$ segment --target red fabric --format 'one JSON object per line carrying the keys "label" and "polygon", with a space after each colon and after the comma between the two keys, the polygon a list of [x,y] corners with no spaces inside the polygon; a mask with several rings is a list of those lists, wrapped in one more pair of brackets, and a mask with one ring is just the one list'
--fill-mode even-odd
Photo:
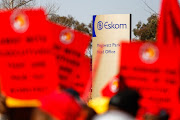
{"label": "red fabric", "polygon": [[44,11],[40,10],[15,10],[13,11],[5,11],[0,13],[0,20],[1,18],[0,27],[1,25],[0,34],[0,62],[1,70],[0,68],[1,84],[1,88],[3,93],[7,96],[20,99],[35,99],[39,97],[47,94],[55,90],[58,86],[57,70],[55,58],[52,53],[53,43],[52,39],[52,35],[47,20],[46,22]]}
{"label": "red fabric", "polygon": [[[94,64],[92,64],[92,81],[94,81],[98,70],[100,61],[101,61],[102,55],[101,53],[97,53],[96,58],[95,56]],[[103,47],[99,47],[98,50],[99,51],[103,51]]]}
{"label": "red fabric", "polygon": [[[160,19],[158,24],[157,39],[157,43],[160,45],[164,44],[165,45],[169,45],[173,47],[179,47],[180,43],[180,11],[180,7],[178,1],[179,0],[162,0],[162,4],[161,8]],[[171,112],[172,120],[179,120],[179,112],[178,114],[177,109],[179,109],[179,105],[175,104],[171,106],[173,107],[174,105],[174,110],[175,111]],[[180,54],[178,53],[175,55],[177,56]],[[179,51],[179,50],[180,49],[176,50]],[[175,53],[177,52],[175,51],[174,51]],[[170,58],[168,59],[173,59],[171,58]],[[167,60],[166,61],[168,64]],[[172,61],[171,63],[173,63]]]}
{"label": "red fabric", "polygon": [[60,92],[56,91],[52,93],[41,99],[42,106],[41,107],[42,110],[50,114],[59,120],[75,120],[81,110],[81,107],[77,102],[72,96],[65,92]]}
{"label": "red fabric", "polygon": [[180,9],[179,5],[178,0],[163,0],[162,3],[161,11],[160,15],[160,19],[158,24],[157,39],[158,44],[162,44],[175,45],[180,45],[180,14]]}
{"label": "red fabric", "polygon": [[101,92],[103,96],[107,97],[111,97],[110,98],[114,96],[116,93],[117,95],[117,91],[118,93],[120,86],[120,82],[118,74],[117,76],[113,77],[102,90]]}

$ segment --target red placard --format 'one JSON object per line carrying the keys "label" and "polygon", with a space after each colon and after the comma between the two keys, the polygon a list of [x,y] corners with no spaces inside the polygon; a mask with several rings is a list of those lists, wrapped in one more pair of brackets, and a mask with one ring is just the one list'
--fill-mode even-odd
{"label": "red placard", "polygon": [[[58,25],[50,23],[53,30],[54,36],[54,40],[55,44],[54,45],[55,55],[57,60],[58,70],[59,83],[62,89],[63,88],[71,88],[74,80],[71,80],[75,78],[70,77],[74,74],[73,73],[80,70],[85,58],[85,52],[87,48],[90,41],[90,36],[63,26]],[[84,73],[85,74],[87,75],[87,72],[82,71],[81,75],[82,77]],[[76,77],[75,79],[77,80]],[[79,80],[81,81],[80,78]]]}
{"label": "red placard", "polygon": [[[142,96],[142,100],[145,101],[149,101],[154,104],[155,109],[165,109],[171,114],[175,110],[174,107],[179,105],[179,71],[178,72],[179,68],[177,53],[178,50],[173,48],[174,47],[160,46],[156,46],[155,44],[147,43],[130,43],[132,44],[123,43],[122,45],[121,60],[120,75],[124,76],[125,82],[125,83],[128,87],[133,88],[139,91],[139,92]],[[141,105],[141,111],[145,111],[143,113],[149,112],[147,111],[151,109],[152,109],[152,104],[148,104],[147,102],[142,102]]]}
{"label": "red placard", "polygon": [[2,92],[7,96],[19,99],[35,99],[44,95],[52,91],[57,88],[58,84],[57,71],[55,58],[52,53],[53,46],[52,35],[47,21],[46,21],[44,12],[41,10],[15,10],[13,11],[9,11],[1,12],[0,15],[1,20],[0,25],[1,26],[0,33],[0,62],[1,70],[0,68],[1,86]]}
{"label": "red placard", "polygon": [[92,83],[91,79],[90,64],[90,58],[84,58],[80,65],[81,66],[77,69],[79,70],[74,71],[72,75],[73,76],[70,76],[71,83],[69,84],[70,88],[72,88],[77,91],[84,100],[88,100],[87,99],[89,96],[90,91]]}

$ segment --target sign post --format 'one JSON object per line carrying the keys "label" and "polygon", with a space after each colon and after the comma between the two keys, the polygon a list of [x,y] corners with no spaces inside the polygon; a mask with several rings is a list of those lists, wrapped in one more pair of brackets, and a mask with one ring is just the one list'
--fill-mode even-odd
{"label": "sign post", "polygon": [[[93,82],[92,93],[92,98],[101,96],[100,93],[101,89],[106,85],[109,80],[119,72],[119,56],[120,52],[119,49],[120,45],[120,41],[125,40],[127,41],[125,42],[130,42],[131,36],[131,14],[116,14],[112,15],[94,15],[93,18],[93,36],[92,40],[93,46],[92,51],[93,49],[92,63],[94,64],[97,54],[102,54],[98,70]],[[99,49],[101,47],[104,49]]]}

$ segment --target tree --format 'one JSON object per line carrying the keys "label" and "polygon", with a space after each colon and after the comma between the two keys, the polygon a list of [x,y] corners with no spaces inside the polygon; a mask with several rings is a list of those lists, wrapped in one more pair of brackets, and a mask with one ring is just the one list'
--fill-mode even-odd
{"label": "tree", "polygon": [[133,29],[133,32],[136,37],[136,39],[144,40],[145,41],[149,40],[151,41],[155,41],[156,39],[157,26],[158,20],[158,15],[156,14],[152,14],[147,20],[148,22],[146,24],[141,22],[137,22],[139,23],[135,26],[137,27]]}
{"label": "tree", "polygon": [[9,10],[12,9],[23,8],[26,7],[24,8],[30,7],[34,5],[35,0],[2,0],[0,3],[0,8],[3,9]]}
{"label": "tree", "polygon": [[[36,1],[34,0],[2,0],[0,3],[0,8],[6,10],[12,10],[20,8],[31,8],[36,5],[35,4]],[[50,16],[58,11],[59,7],[58,7],[54,4],[48,4],[42,8],[45,8],[46,14],[48,16]],[[42,7],[41,5],[40,7]]]}
{"label": "tree", "polygon": [[55,4],[51,4],[50,3],[46,4],[43,8],[44,8],[46,12],[46,16],[49,18],[54,15],[55,15],[57,11],[58,11],[60,7]]}
{"label": "tree", "polygon": [[77,30],[91,35],[91,24],[87,25],[83,23],[81,23],[73,18],[72,16],[68,15],[67,17],[65,16],[61,16],[54,14],[48,19],[51,21],[57,24],[60,24],[71,28]]}

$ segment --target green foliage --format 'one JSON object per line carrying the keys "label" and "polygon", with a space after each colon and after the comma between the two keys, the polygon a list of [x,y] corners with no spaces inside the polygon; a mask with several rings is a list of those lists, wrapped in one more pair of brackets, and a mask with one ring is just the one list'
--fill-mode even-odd
{"label": "green foliage", "polygon": [[146,24],[141,22],[137,22],[139,23],[135,26],[137,27],[133,29],[133,32],[136,37],[141,40],[146,41],[150,41],[148,40],[153,41],[157,40],[156,39],[157,24],[158,22],[158,15],[154,14],[150,16],[147,20],[148,22]]}
{"label": "green foliage", "polygon": [[51,21],[55,23],[60,24],[65,26],[70,27],[76,30],[86,33],[91,35],[91,24],[87,25],[83,23],[81,23],[73,18],[72,16],[68,15],[67,17],[65,16],[61,16],[54,14],[55,15],[51,15],[49,19]]}

